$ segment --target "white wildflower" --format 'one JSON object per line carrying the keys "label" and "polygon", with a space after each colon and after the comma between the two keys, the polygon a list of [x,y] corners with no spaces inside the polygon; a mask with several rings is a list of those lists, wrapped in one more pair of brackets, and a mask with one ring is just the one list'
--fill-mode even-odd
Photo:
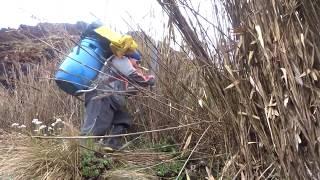
{"label": "white wildflower", "polygon": [[261,148],[262,146],[263,148],[263,143],[259,142],[258,146]]}
{"label": "white wildflower", "polygon": [[140,109],[138,107],[134,113],[135,114],[140,112]]}
{"label": "white wildflower", "polygon": [[51,125],[53,128],[56,124],[57,123],[52,123]]}
{"label": "white wildflower", "polygon": [[33,118],[32,123],[36,124],[36,122],[40,121],[38,119],[34,119]]}
{"label": "white wildflower", "polygon": [[42,122],[40,121],[36,121],[35,124],[38,125],[42,124]]}
{"label": "white wildflower", "polygon": [[43,129],[47,127],[46,125],[41,125],[39,128],[39,130]]}
{"label": "white wildflower", "polygon": [[26,125],[21,125],[17,127],[20,129],[25,128],[26,128]]}
{"label": "white wildflower", "polygon": [[55,123],[58,123],[63,122],[59,117],[58,120],[57,118]]}
{"label": "white wildflower", "polygon": [[10,126],[13,127],[19,126],[19,124],[18,123],[14,123]]}
{"label": "white wildflower", "polygon": [[201,108],[203,108],[203,100],[201,99],[199,99],[198,102]]}

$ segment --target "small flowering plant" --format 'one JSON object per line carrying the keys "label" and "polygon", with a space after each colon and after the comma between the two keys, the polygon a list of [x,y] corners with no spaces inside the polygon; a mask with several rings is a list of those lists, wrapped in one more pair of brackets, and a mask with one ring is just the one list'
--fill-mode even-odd
{"label": "small flowering plant", "polygon": [[[40,134],[42,134],[42,131],[41,131],[43,128],[42,122],[35,118],[35,119],[32,120],[32,124],[34,124],[34,127],[33,132],[34,132],[39,135]],[[41,126],[41,130],[40,128]]]}
{"label": "small flowering plant", "polygon": [[20,125],[18,123],[14,123],[10,126],[12,127],[15,128],[13,127],[18,127]]}
{"label": "small flowering plant", "polygon": [[13,123],[11,126],[12,128],[19,132],[20,135],[22,133],[20,132],[25,132],[26,130],[26,125],[21,124],[21,125],[17,123]]}
{"label": "small flowering plant", "polygon": [[[31,122],[32,122],[32,134],[43,135],[43,136],[52,135],[57,135],[61,134],[65,124],[64,121],[59,118],[56,118],[55,122],[54,122],[49,125],[42,124],[44,123],[35,117]],[[14,122],[11,126],[13,129],[19,132],[19,134],[23,133],[27,133],[26,131],[27,126],[23,124],[15,123]]]}
{"label": "small flowering plant", "polygon": [[57,118],[55,122],[51,124],[51,127],[48,127],[48,129],[52,135],[62,134],[60,133],[62,133],[62,129],[63,129],[65,123],[64,122],[64,121],[59,118]]}

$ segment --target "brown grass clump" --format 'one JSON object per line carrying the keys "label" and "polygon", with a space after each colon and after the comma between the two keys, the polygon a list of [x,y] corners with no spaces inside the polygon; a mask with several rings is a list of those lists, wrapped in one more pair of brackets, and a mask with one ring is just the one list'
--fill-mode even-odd
{"label": "brown grass clump", "polygon": [[[0,166],[0,176],[5,177],[24,180],[31,179],[80,179],[79,161],[79,148],[77,143],[72,141],[40,141],[24,135],[10,134],[2,136],[1,140],[6,140],[7,142],[1,144],[0,153],[1,153]],[[11,142],[7,140],[11,138]]]}

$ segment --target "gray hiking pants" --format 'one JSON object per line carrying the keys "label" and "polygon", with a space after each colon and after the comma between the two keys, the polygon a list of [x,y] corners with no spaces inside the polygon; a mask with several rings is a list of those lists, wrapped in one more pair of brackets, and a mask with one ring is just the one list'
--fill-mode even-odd
{"label": "gray hiking pants", "polygon": [[119,134],[123,132],[114,132],[111,130],[119,131],[119,129],[122,131],[130,126],[131,121],[131,117],[125,109],[125,97],[118,95],[97,95],[97,92],[93,91],[86,94],[85,97],[85,112],[84,123],[81,129],[81,135],[105,136],[110,130],[110,134]]}

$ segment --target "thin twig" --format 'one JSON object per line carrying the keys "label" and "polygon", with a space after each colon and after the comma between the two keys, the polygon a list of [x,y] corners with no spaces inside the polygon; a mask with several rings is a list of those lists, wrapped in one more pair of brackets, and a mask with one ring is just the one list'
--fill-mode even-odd
{"label": "thin twig", "polygon": [[190,159],[193,153],[198,146],[200,142],[208,130],[209,130],[211,126],[210,124],[206,130],[205,130],[201,136],[192,150],[190,154],[185,162],[178,175],[176,178],[176,180],[178,180],[178,179],[181,175],[186,165]]}
{"label": "thin twig", "polygon": [[[200,122],[192,123],[184,125],[180,125],[180,126],[166,128],[160,129],[151,130],[139,132],[123,134],[114,135],[96,136],[59,136],[61,137],[53,136],[31,136],[32,138],[45,139],[95,139],[104,138],[121,137],[130,136],[143,134],[157,132],[172,130],[176,129],[183,128],[191,126],[196,125],[203,123],[209,123],[209,122],[210,121],[202,121]],[[213,123],[214,122],[210,122],[211,123]]]}

